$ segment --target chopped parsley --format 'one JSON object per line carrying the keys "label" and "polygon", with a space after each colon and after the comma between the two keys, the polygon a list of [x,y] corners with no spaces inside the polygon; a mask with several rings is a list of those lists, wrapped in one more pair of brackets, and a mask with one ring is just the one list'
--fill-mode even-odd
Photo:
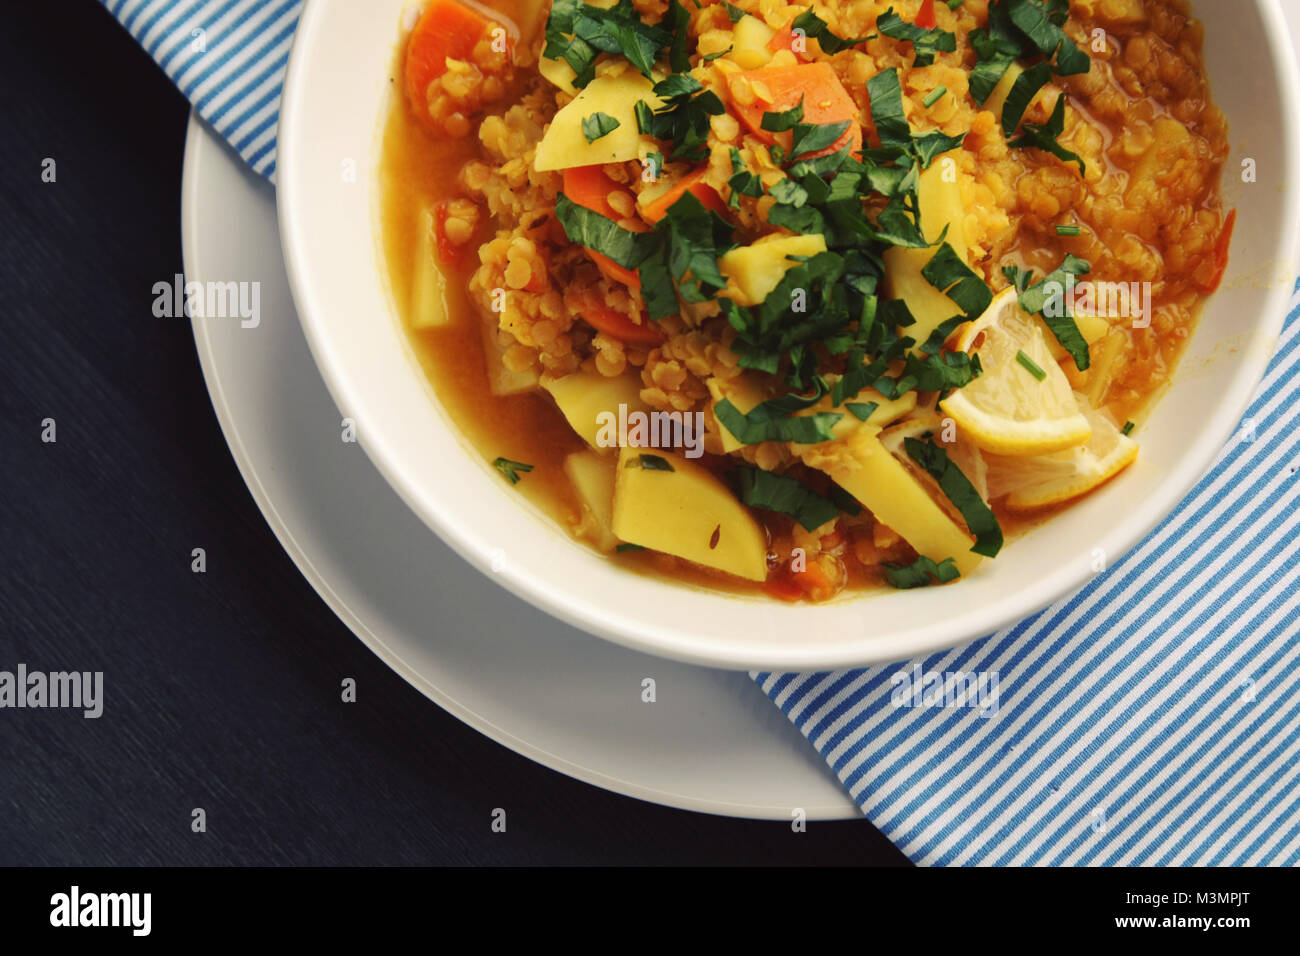
{"label": "chopped parsley", "polygon": [[940,85],[933,90],[922,100],[923,104],[926,108],[930,108],[948,93],[946,86]]}
{"label": "chopped parsley", "polygon": [[582,132],[588,143],[593,143],[617,129],[621,126],[621,121],[603,112],[597,112],[582,119],[581,124]]}
{"label": "chopped parsley", "polygon": [[1087,274],[1091,271],[1090,262],[1067,254],[1061,266],[1032,286],[1032,273],[1023,271],[1013,266],[1005,267],[1003,272],[1019,292],[1018,300],[1022,309],[1031,314],[1040,316],[1058,342],[1070,354],[1079,372],[1090,368],[1090,350],[1073,317],[1071,305],[1064,293],[1072,277]]}
{"label": "chopped parsley", "polygon": [[882,565],[887,582],[896,589],[911,589],[938,584],[947,584],[961,577],[953,559],[949,558],[937,564],[930,558],[923,556],[909,566]]}
{"label": "chopped parsley", "polygon": [[791,30],[801,30],[807,37],[817,40],[825,52],[832,55],[863,42],[871,37],[851,38],[842,38],[831,31],[828,25],[811,8],[794,19],[791,25]]}
{"label": "chopped parsley", "polygon": [[941,490],[962,516],[976,540],[971,552],[992,558],[997,556],[1003,544],[1003,534],[996,517],[966,476],[950,458],[944,449],[933,443],[914,438],[906,438],[903,443],[908,456],[936,480]]}
{"label": "chopped parsley", "polygon": [[1130,420],[1125,423],[1121,430],[1121,434],[1127,437],[1130,435],[1136,426],[1134,422]]}
{"label": "chopped parsley", "polygon": [[825,383],[818,379],[820,386],[812,396],[784,395],[759,404],[748,413],[741,413],[730,400],[724,399],[716,404],[714,413],[720,424],[745,446],[770,441],[815,444],[832,440],[834,427],[844,416],[840,413],[817,413],[810,415],[795,415],[816,404],[826,393]]}
{"label": "chopped parsley", "polygon": [[[1044,62],[1049,70],[1063,76],[1090,72],[1091,59],[1061,30],[1069,16],[1069,0],[993,0],[988,9],[988,25],[970,32],[969,40],[978,57],[970,79],[971,94],[977,103],[983,105],[1011,66],[1018,58],[1041,54],[1047,58]],[[1043,83],[1039,82],[1024,102],[1024,106]],[[1023,97],[1026,84],[1017,97]],[[1007,134],[1014,133],[1014,124]],[[1023,115],[1022,107],[1016,117]]]}
{"label": "chopped parsley", "polygon": [[944,294],[962,309],[966,321],[978,318],[992,302],[993,294],[986,282],[970,268],[946,240],[922,270],[922,275],[931,285]]}
{"label": "chopped parsley", "polygon": [[576,0],[555,0],[546,25],[544,58],[564,61],[575,71],[574,85],[579,88],[587,86],[595,76],[595,63],[601,54],[621,55],[646,77],[651,78],[655,62],[674,46],[680,32],[683,45],[686,38],[684,26],[676,30],[646,23],[630,0],[619,0],[613,7],[606,9]]}
{"label": "chopped parsley", "polygon": [[736,470],[741,500],[748,506],[787,515],[795,520],[808,531],[812,531],[835,519],[840,511],[832,501],[815,492],[796,479],[751,466],[742,466]]}
{"label": "chopped parsley", "polygon": [[659,140],[673,144],[669,159],[698,163],[707,157],[711,117],[724,114],[727,110],[721,99],[713,91],[705,91],[703,85],[686,73],[675,73],[655,85],[654,92],[665,104],[657,113],[644,101],[637,102],[635,109],[639,132]]}
{"label": "chopped parsley", "polygon": [[522,473],[527,473],[534,470],[534,465],[512,461],[503,457],[498,457],[493,463],[493,467],[500,471],[512,485],[518,484],[522,477]]}
{"label": "chopped parsley", "polygon": [[643,551],[647,550],[645,547],[630,543],[619,543],[615,549],[616,553],[626,553]]}
{"label": "chopped parsley", "polygon": [[956,38],[954,34],[936,27],[927,29],[903,20],[891,7],[877,19],[877,28],[881,34],[890,38],[911,43],[914,51],[914,66],[923,67],[933,65],[936,52],[956,52]]}
{"label": "chopped parsley", "polygon": [[1067,96],[1062,92],[1058,97],[1053,111],[1047,123],[1040,125],[1025,123],[1021,136],[1007,143],[1010,148],[1036,148],[1050,153],[1068,163],[1073,162],[1078,164],[1081,176],[1086,175],[1086,166],[1082,158],[1076,153],[1067,149],[1059,144],[1058,139],[1064,130],[1064,113]]}
{"label": "chopped parsley", "polygon": [[664,458],[658,455],[650,454],[641,454],[628,460],[624,468],[640,468],[644,470],[667,472],[675,472],[673,466]]}

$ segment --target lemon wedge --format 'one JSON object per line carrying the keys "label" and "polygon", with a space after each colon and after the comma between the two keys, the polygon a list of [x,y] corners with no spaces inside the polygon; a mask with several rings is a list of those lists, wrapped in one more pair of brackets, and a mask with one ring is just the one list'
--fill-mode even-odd
{"label": "lemon wedge", "polygon": [[1010,287],[997,295],[984,314],[964,330],[957,343],[960,350],[978,353],[983,371],[975,380],[944,400],[940,406],[983,451],[1006,456],[1037,456],[1086,445],[1093,433],[1088,420],[1077,405],[1069,381],[1053,356],[1041,324],[1019,307],[1016,289]]}
{"label": "lemon wedge", "polygon": [[1006,494],[1006,506],[1013,511],[1028,511],[1053,506],[1089,493],[1112,479],[1135,461],[1139,452],[1138,444],[1123,434],[1106,415],[1091,408],[1084,397],[1075,395],[1077,406],[1090,424],[1092,436],[1085,446],[1037,457],[1025,458],[991,458],[988,463],[988,480],[990,491],[995,496]]}

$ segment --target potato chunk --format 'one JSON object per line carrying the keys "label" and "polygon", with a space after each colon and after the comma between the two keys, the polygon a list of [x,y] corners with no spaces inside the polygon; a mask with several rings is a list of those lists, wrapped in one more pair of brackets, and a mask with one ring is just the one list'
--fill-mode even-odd
{"label": "potato chunk", "polygon": [[[918,350],[941,323],[961,313],[961,309],[927,280],[921,272],[937,252],[935,248],[916,249],[893,247],[884,252],[887,277],[886,287],[889,297],[904,299],[917,323],[906,330],[906,334],[915,339]],[[965,211],[950,153],[936,157],[929,168],[920,174],[918,193],[922,229],[927,241],[935,242],[947,227],[946,241],[963,261],[967,260],[968,250],[964,229]]]}
{"label": "potato chunk", "polygon": [[633,370],[616,377],[607,377],[595,371],[581,371],[556,379],[544,379],[542,385],[551,394],[570,425],[592,447],[599,450],[612,450],[613,446],[602,446],[597,439],[601,428],[600,415],[610,413],[618,421],[620,405],[626,405],[628,415],[635,411],[649,412],[649,407],[640,398],[641,383],[640,374]]}
{"label": "potato chunk", "polygon": [[[597,76],[574,99],[557,113],[537,147],[535,165],[538,172],[622,162],[641,158],[643,147],[635,112],[636,103],[645,101],[654,109],[659,109],[663,102],[652,92],[652,83],[636,70],[629,68],[620,73]],[[588,141],[582,127],[583,120],[599,112],[605,114],[620,122],[617,128],[592,142]]]}
{"label": "potato chunk", "polygon": [[750,245],[731,250],[719,260],[720,271],[729,280],[727,293],[738,305],[746,307],[759,305],[775,290],[790,269],[800,264],[789,256],[813,256],[827,251],[825,237],[819,234],[800,236],[772,236],[761,239]]}
{"label": "potato chunk", "polygon": [[[765,532],[747,508],[741,504],[723,482],[698,463],[665,451],[624,448],[620,454],[615,482],[613,529],[618,539],[672,555],[752,581],[765,581],[767,574],[767,545]],[[673,470],[645,466],[644,457],[664,463]]]}
{"label": "potato chunk", "polygon": [[613,499],[616,459],[611,455],[601,455],[588,449],[566,456],[564,469],[579,499],[583,514],[575,533],[603,552],[612,552],[618,543],[613,531]]}
{"label": "potato chunk", "polygon": [[868,509],[876,519],[898,534],[920,554],[937,562],[952,558],[964,577],[983,560],[971,551],[973,540],[933,499],[928,491],[880,441],[878,427],[865,424],[835,446],[813,446],[814,451],[804,457],[807,464],[820,468]]}

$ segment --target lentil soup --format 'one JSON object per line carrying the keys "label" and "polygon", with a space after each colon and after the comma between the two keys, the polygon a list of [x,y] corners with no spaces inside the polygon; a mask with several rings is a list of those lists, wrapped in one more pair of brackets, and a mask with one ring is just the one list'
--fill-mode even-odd
{"label": "lentil soup", "polygon": [[1226,121],[1211,99],[1201,53],[1203,28],[1184,0],[842,0],[835,2],[619,0],[481,3],[432,0],[394,58],[393,82],[401,87],[386,127],[381,168],[385,251],[404,325],[439,400],[498,473],[585,544],[636,571],[787,601],[822,601],[870,587],[958,586],[1020,532],[1115,479],[1136,459],[1144,414],[1168,382],[1204,302],[1222,279],[1235,215],[1224,211],[1218,184],[1228,150]]}

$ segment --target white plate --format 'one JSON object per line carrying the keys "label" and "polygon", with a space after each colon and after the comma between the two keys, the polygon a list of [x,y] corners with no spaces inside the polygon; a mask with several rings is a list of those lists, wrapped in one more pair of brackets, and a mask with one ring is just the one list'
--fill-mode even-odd
{"label": "white plate", "polygon": [[[260,281],[261,326],[245,330],[237,319],[195,320],[194,329],[199,356],[216,412],[242,475],[275,534],[312,586],[368,647],[423,694],[478,731],[539,763],[600,787],[660,804],[727,815],[788,820],[797,806],[816,819],[854,818],[859,812],[816,752],[744,674],[688,666],[643,655],[578,632],[514,597],[456,555],[403,504],[357,445],[342,443],[339,415],[312,359],[293,308],[282,262],[272,188],[249,172],[201,122],[191,116],[182,196],[184,257],[189,281]],[[656,680],[656,703],[641,702],[644,678]]]}

